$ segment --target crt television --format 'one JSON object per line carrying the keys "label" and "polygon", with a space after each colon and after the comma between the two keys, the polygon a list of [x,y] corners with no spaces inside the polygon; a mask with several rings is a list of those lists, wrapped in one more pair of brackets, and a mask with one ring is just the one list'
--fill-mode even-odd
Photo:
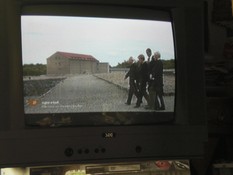
{"label": "crt television", "polygon": [[[205,113],[205,100],[203,58],[204,54],[203,25],[203,1],[163,0],[108,1],[100,0],[95,1],[89,0],[35,0],[3,0],[1,4],[1,60],[1,89],[0,156],[1,167],[11,166],[49,165],[88,162],[92,163],[160,159],[188,159],[203,156],[203,145],[206,138]],[[137,99],[133,97],[131,106],[125,104],[128,91],[128,80],[122,80],[129,69],[125,66],[121,67],[131,55],[137,60],[138,55],[143,54],[147,60],[146,48],[152,48],[152,53],[159,51],[164,65],[163,74],[163,96],[165,103],[165,110],[145,109],[146,102],[143,98],[140,108],[136,108],[132,105]],[[43,72],[38,74],[38,69]],[[154,59],[151,54],[150,59]]]}

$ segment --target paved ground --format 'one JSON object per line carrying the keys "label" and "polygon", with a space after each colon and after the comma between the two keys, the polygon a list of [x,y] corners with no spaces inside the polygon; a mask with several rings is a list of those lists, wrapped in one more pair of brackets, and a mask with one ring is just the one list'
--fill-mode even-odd
{"label": "paved ground", "polygon": [[[136,99],[134,98],[131,106],[125,105],[125,103],[127,96],[127,92],[126,90],[106,81],[100,79],[92,75],[79,75],[77,76],[70,77],[60,83],[42,97],[38,98],[33,98],[37,101],[35,105],[28,105],[25,110],[26,113],[46,113],[81,112],[104,112],[102,111],[110,112],[114,112],[119,111],[123,112],[136,111],[147,111],[144,109],[145,101],[140,108],[134,108],[134,106]],[[165,96],[166,111],[173,111],[174,105],[174,96]]]}

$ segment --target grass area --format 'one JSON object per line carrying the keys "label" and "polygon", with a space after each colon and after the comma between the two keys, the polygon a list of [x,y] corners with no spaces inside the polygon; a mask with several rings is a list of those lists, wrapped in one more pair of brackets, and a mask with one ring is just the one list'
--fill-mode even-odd
{"label": "grass area", "polygon": [[54,87],[65,78],[61,78],[59,79],[51,79],[35,80],[30,80],[24,81],[24,96],[40,96],[44,94]]}

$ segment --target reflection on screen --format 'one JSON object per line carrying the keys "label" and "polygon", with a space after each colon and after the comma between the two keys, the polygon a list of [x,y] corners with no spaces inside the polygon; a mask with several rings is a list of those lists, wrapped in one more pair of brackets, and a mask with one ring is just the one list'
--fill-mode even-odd
{"label": "reflection on screen", "polygon": [[[174,112],[175,84],[174,47],[171,22],[147,20],[124,19],[102,18],[72,17],[44,16],[21,16],[22,32],[22,51],[24,94],[24,109],[26,114],[69,113],[104,112]],[[160,58],[155,58],[158,53],[160,54]],[[147,52],[149,47],[152,52]],[[141,57],[144,57],[144,61],[141,61]]]}

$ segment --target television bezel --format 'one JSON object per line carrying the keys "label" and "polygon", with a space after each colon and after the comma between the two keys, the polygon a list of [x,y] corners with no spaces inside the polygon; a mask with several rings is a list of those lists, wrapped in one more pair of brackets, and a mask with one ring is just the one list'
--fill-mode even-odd
{"label": "television bezel", "polygon": [[[7,67],[0,66],[4,71],[1,80],[7,80],[5,84],[1,88],[6,91],[3,95],[4,106],[1,106],[1,110],[5,116],[0,119],[0,139],[2,143],[0,146],[0,167],[13,166],[46,165],[85,162],[110,162],[157,159],[188,159],[202,156],[204,151],[203,142],[207,139],[205,120],[205,111],[204,68],[204,51],[203,28],[203,4],[201,0],[194,0],[188,2],[184,0],[147,0],[130,2],[122,0],[107,2],[103,0],[94,1],[72,0],[67,1],[63,0],[52,0],[48,1],[42,0],[35,1],[31,0],[24,0],[20,1],[14,0],[5,0],[2,4],[5,9],[1,23],[6,24],[1,31],[3,38],[1,42],[5,49],[2,49],[4,63],[6,63]],[[32,13],[45,14],[52,11],[62,15],[64,9],[52,8],[57,6],[64,7],[65,4],[71,7],[80,6],[90,6],[102,16],[119,17],[122,15],[128,17],[138,14],[142,11],[170,10],[173,22],[176,51],[176,109],[175,111],[176,119],[173,124],[151,125],[123,126],[106,126],[62,128],[26,128],[23,113],[23,91],[22,72],[21,47],[20,17],[22,8],[33,7]],[[93,16],[94,12],[91,12],[84,8],[89,16]],[[121,13],[120,9],[126,9],[125,14]],[[130,11],[137,8],[140,11]],[[9,48],[4,47],[7,42]],[[118,9],[118,11],[112,11],[112,9]],[[95,152],[98,148],[99,152]]]}

